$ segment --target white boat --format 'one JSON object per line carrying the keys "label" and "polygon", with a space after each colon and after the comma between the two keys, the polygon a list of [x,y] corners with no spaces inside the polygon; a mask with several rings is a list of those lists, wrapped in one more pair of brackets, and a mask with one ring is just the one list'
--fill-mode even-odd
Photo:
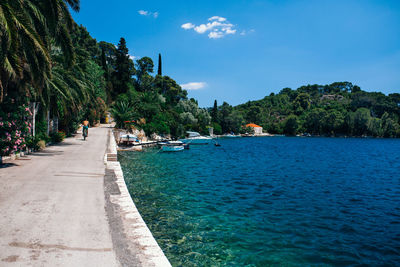
{"label": "white boat", "polygon": [[179,141],[181,141],[187,144],[194,144],[192,145],[201,144],[208,144],[212,142],[212,137],[208,136],[202,136],[197,132],[187,131],[188,137],[184,139],[180,139]]}
{"label": "white boat", "polygon": [[175,152],[182,151],[184,150],[184,146],[182,145],[163,145],[162,147],[162,151],[165,152]]}
{"label": "white boat", "polygon": [[127,142],[125,141],[135,142],[133,141],[137,142],[139,141],[137,136],[132,134],[124,134],[120,135],[120,141],[124,141]]}
{"label": "white boat", "polygon": [[239,138],[242,136],[238,135],[230,134],[225,134],[227,135],[223,135],[222,138]]}

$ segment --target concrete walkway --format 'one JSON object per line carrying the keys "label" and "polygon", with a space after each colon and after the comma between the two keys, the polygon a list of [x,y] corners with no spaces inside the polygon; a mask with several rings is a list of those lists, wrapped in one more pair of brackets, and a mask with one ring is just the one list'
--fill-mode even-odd
{"label": "concrete walkway", "polygon": [[103,156],[106,150],[108,127],[103,126],[96,128],[90,128],[87,141],[83,141],[80,135],[67,139],[59,145],[49,147],[43,151],[11,162],[16,165],[0,169],[0,266],[119,266],[114,250],[106,214],[103,183],[105,169]]}

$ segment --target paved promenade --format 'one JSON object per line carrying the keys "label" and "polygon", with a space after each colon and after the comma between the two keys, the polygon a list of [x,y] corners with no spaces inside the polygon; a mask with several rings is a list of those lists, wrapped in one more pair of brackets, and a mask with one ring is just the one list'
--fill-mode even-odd
{"label": "paved promenade", "polygon": [[42,151],[11,162],[16,165],[0,169],[0,266],[119,266],[113,246],[105,208],[103,181],[105,172],[104,155],[107,145],[108,127],[89,128],[89,138],[84,142],[79,134],[74,138],[68,138],[59,145],[49,147]]}

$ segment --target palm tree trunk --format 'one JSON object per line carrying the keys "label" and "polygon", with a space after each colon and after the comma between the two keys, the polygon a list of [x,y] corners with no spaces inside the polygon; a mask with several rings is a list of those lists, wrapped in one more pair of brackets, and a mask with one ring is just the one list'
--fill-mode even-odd
{"label": "palm tree trunk", "polygon": [[4,90],[2,84],[1,79],[0,82],[0,103],[4,102],[3,101]]}

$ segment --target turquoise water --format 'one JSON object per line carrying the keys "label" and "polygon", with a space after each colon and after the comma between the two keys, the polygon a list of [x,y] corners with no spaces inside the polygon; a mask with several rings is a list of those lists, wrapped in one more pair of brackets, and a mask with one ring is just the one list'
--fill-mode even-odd
{"label": "turquoise water", "polygon": [[276,137],[268,138],[248,138],[219,140],[222,146],[191,146],[190,150],[174,153],[156,153],[158,149],[149,149],[144,152],[120,152],[119,157],[129,189],[134,201],[153,234],[173,266],[395,266],[400,264],[400,140],[387,139],[296,138]]}

